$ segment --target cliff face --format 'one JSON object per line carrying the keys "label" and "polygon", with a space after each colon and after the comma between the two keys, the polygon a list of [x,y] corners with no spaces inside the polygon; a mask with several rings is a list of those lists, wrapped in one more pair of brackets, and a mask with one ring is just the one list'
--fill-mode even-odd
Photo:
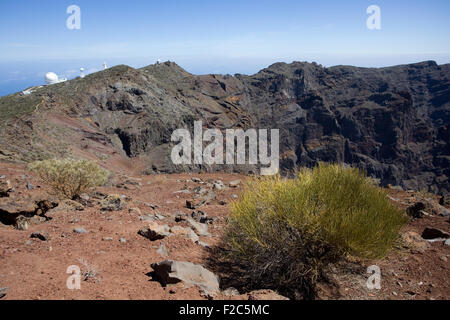
{"label": "cliff face", "polygon": [[383,185],[392,184],[418,190],[424,189],[445,194],[449,193],[450,159],[449,131],[450,119],[450,65],[440,65],[430,62],[376,69],[341,66],[326,68],[316,64],[295,62],[291,64],[277,63],[252,76],[192,75],[170,62],[138,69],[119,66],[86,77],[39,89],[29,96],[11,95],[0,99],[1,120],[0,159],[16,161],[26,161],[53,156],[65,156],[71,153],[96,155],[116,153],[124,157],[139,158],[145,165],[145,171],[172,172],[186,170],[225,170],[254,171],[253,166],[217,167],[174,166],[170,160],[171,138],[172,131],[179,128],[192,128],[194,120],[202,120],[205,127],[222,129],[231,128],[280,128],[280,164],[283,171],[290,171],[299,166],[312,166],[320,161],[341,162],[363,168],[371,175],[380,179]]}

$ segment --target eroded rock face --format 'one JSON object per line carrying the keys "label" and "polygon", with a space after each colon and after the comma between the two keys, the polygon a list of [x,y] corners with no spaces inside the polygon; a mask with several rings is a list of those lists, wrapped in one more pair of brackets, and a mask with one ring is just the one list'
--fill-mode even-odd
{"label": "eroded rock face", "polygon": [[40,217],[46,220],[46,213],[50,210],[58,206],[59,201],[56,199],[50,198],[46,195],[39,195],[31,194],[31,195],[12,197],[8,197],[0,198],[0,222],[7,225],[15,225],[18,229],[27,230],[31,221],[36,222],[42,220],[35,217]]}
{"label": "eroded rock face", "polygon": [[[76,123],[88,117],[95,125],[91,131],[67,128],[69,136],[76,134],[84,139],[112,147],[119,153],[129,157],[139,156],[146,164],[145,172],[213,171],[220,170],[244,172],[257,172],[255,166],[248,165],[240,166],[174,165],[170,158],[172,132],[176,129],[186,128],[192,131],[194,120],[202,120],[205,127],[222,129],[233,128],[280,129],[280,165],[282,170],[290,171],[300,166],[313,166],[320,161],[346,163],[366,170],[369,175],[379,179],[384,186],[390,184],[416,190],[426,189],[435,193],[449,194],[450,158],[450,65],[437,65],[434,61],[378,69],[341,66],[326,68],[314,63],[277,63],[251,76],[192,75],[172,62],[135,69],[124,66],[117,66],[83,79],[75,79],[59,85],[45,88],[17,102],[25,105],[28,98],[32,106],[45,99],[39,115],[29,115],[19,122],[1,128],[0,147],[9,158],[26,158],[39,151],[56,153],[54,143],[47,145],[43,136],[42,151],[26,144],[41,125],[53,125],[45,113],[59,110]],[[16,102],[14,96],[0,98],[0,108]],[[68,141],[73,148],[77,146],[76,141]],[[86,90],[75,90],[81,86]]]}

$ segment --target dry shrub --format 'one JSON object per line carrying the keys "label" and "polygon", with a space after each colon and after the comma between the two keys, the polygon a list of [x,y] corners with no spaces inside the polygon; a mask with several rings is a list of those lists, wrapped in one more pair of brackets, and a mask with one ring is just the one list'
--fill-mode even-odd
{"label": "dry shrub", "polygon": [[99,166],[94,162],[86,160],[77,160],[67,159],[61,160],[53,159],[51,160],[37,161],[30,164],[29,169],[37,174],[41,179],[67,198],[72,199],[87,191],[90,187],[100,186],[105,184],[109,176],[109,172]]}
{"label": "dry shrub", "polygon": [[224,254],[230,265],[239,266],[239,275],[248,289],[273,289],[292,298],[315,298],[315,288],[317,281],[328,281],[327,268],[347,255],[365,258],[379,258],[386,254],[398,236],[399,230],[406,220],[404,214],[390,204],[384,190],[373,185],[360,170],[332,164],[321,164],[311,170],[300,171],[298,178],[293,180],[284,179],[278,176],[250,180],[239,200],[233,204],[228,230],[224,239],[229,250]]}

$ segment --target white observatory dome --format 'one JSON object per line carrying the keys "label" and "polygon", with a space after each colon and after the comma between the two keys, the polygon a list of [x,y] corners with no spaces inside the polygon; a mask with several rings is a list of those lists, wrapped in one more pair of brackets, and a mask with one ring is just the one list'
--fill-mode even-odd
{"label": "white observatory dome", "polygon": [[58,77],[55,73],[51,72],[48,72],[45,76],[45,80],[47,85],[55,84],[59,82],[59,78]]}

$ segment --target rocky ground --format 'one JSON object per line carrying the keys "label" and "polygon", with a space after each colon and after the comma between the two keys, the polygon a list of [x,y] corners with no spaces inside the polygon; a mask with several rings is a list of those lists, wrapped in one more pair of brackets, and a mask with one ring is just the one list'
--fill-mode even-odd
{"label": "rocky ground", "polygon": [[[235,289],[219,287],[218,277],[207,268],[213,247],[219,244],[230,208],[230,203],[239,196],[246,177],[242,175],[218,173],[212,174],[180,174],[140,176],[131,174],[117,174],[107,186],[98,188],[74,201],[62,200],[51,194],[51,190],[20,165],[0,163],[0,299],[7,299],[227,299],[286,299],[273,291],[239,292]],[[378,261],[349,261],[335,269],[336,287],[320,286],[321,299],[450,299],[450,269],[448,261],[450,257],[450,216],[448,199],[441,199],[432,195],[405,191],[392,186],[388,191],[390,199],[394,204],[407,211],[412,220],[402,231],[402,239],[385,259]],[[378,265],[381,270],[381,290],[369,290],[366,285],[369,265]],[[81,290],[67,289],[68,266],[79,266],[82,273]]]}

